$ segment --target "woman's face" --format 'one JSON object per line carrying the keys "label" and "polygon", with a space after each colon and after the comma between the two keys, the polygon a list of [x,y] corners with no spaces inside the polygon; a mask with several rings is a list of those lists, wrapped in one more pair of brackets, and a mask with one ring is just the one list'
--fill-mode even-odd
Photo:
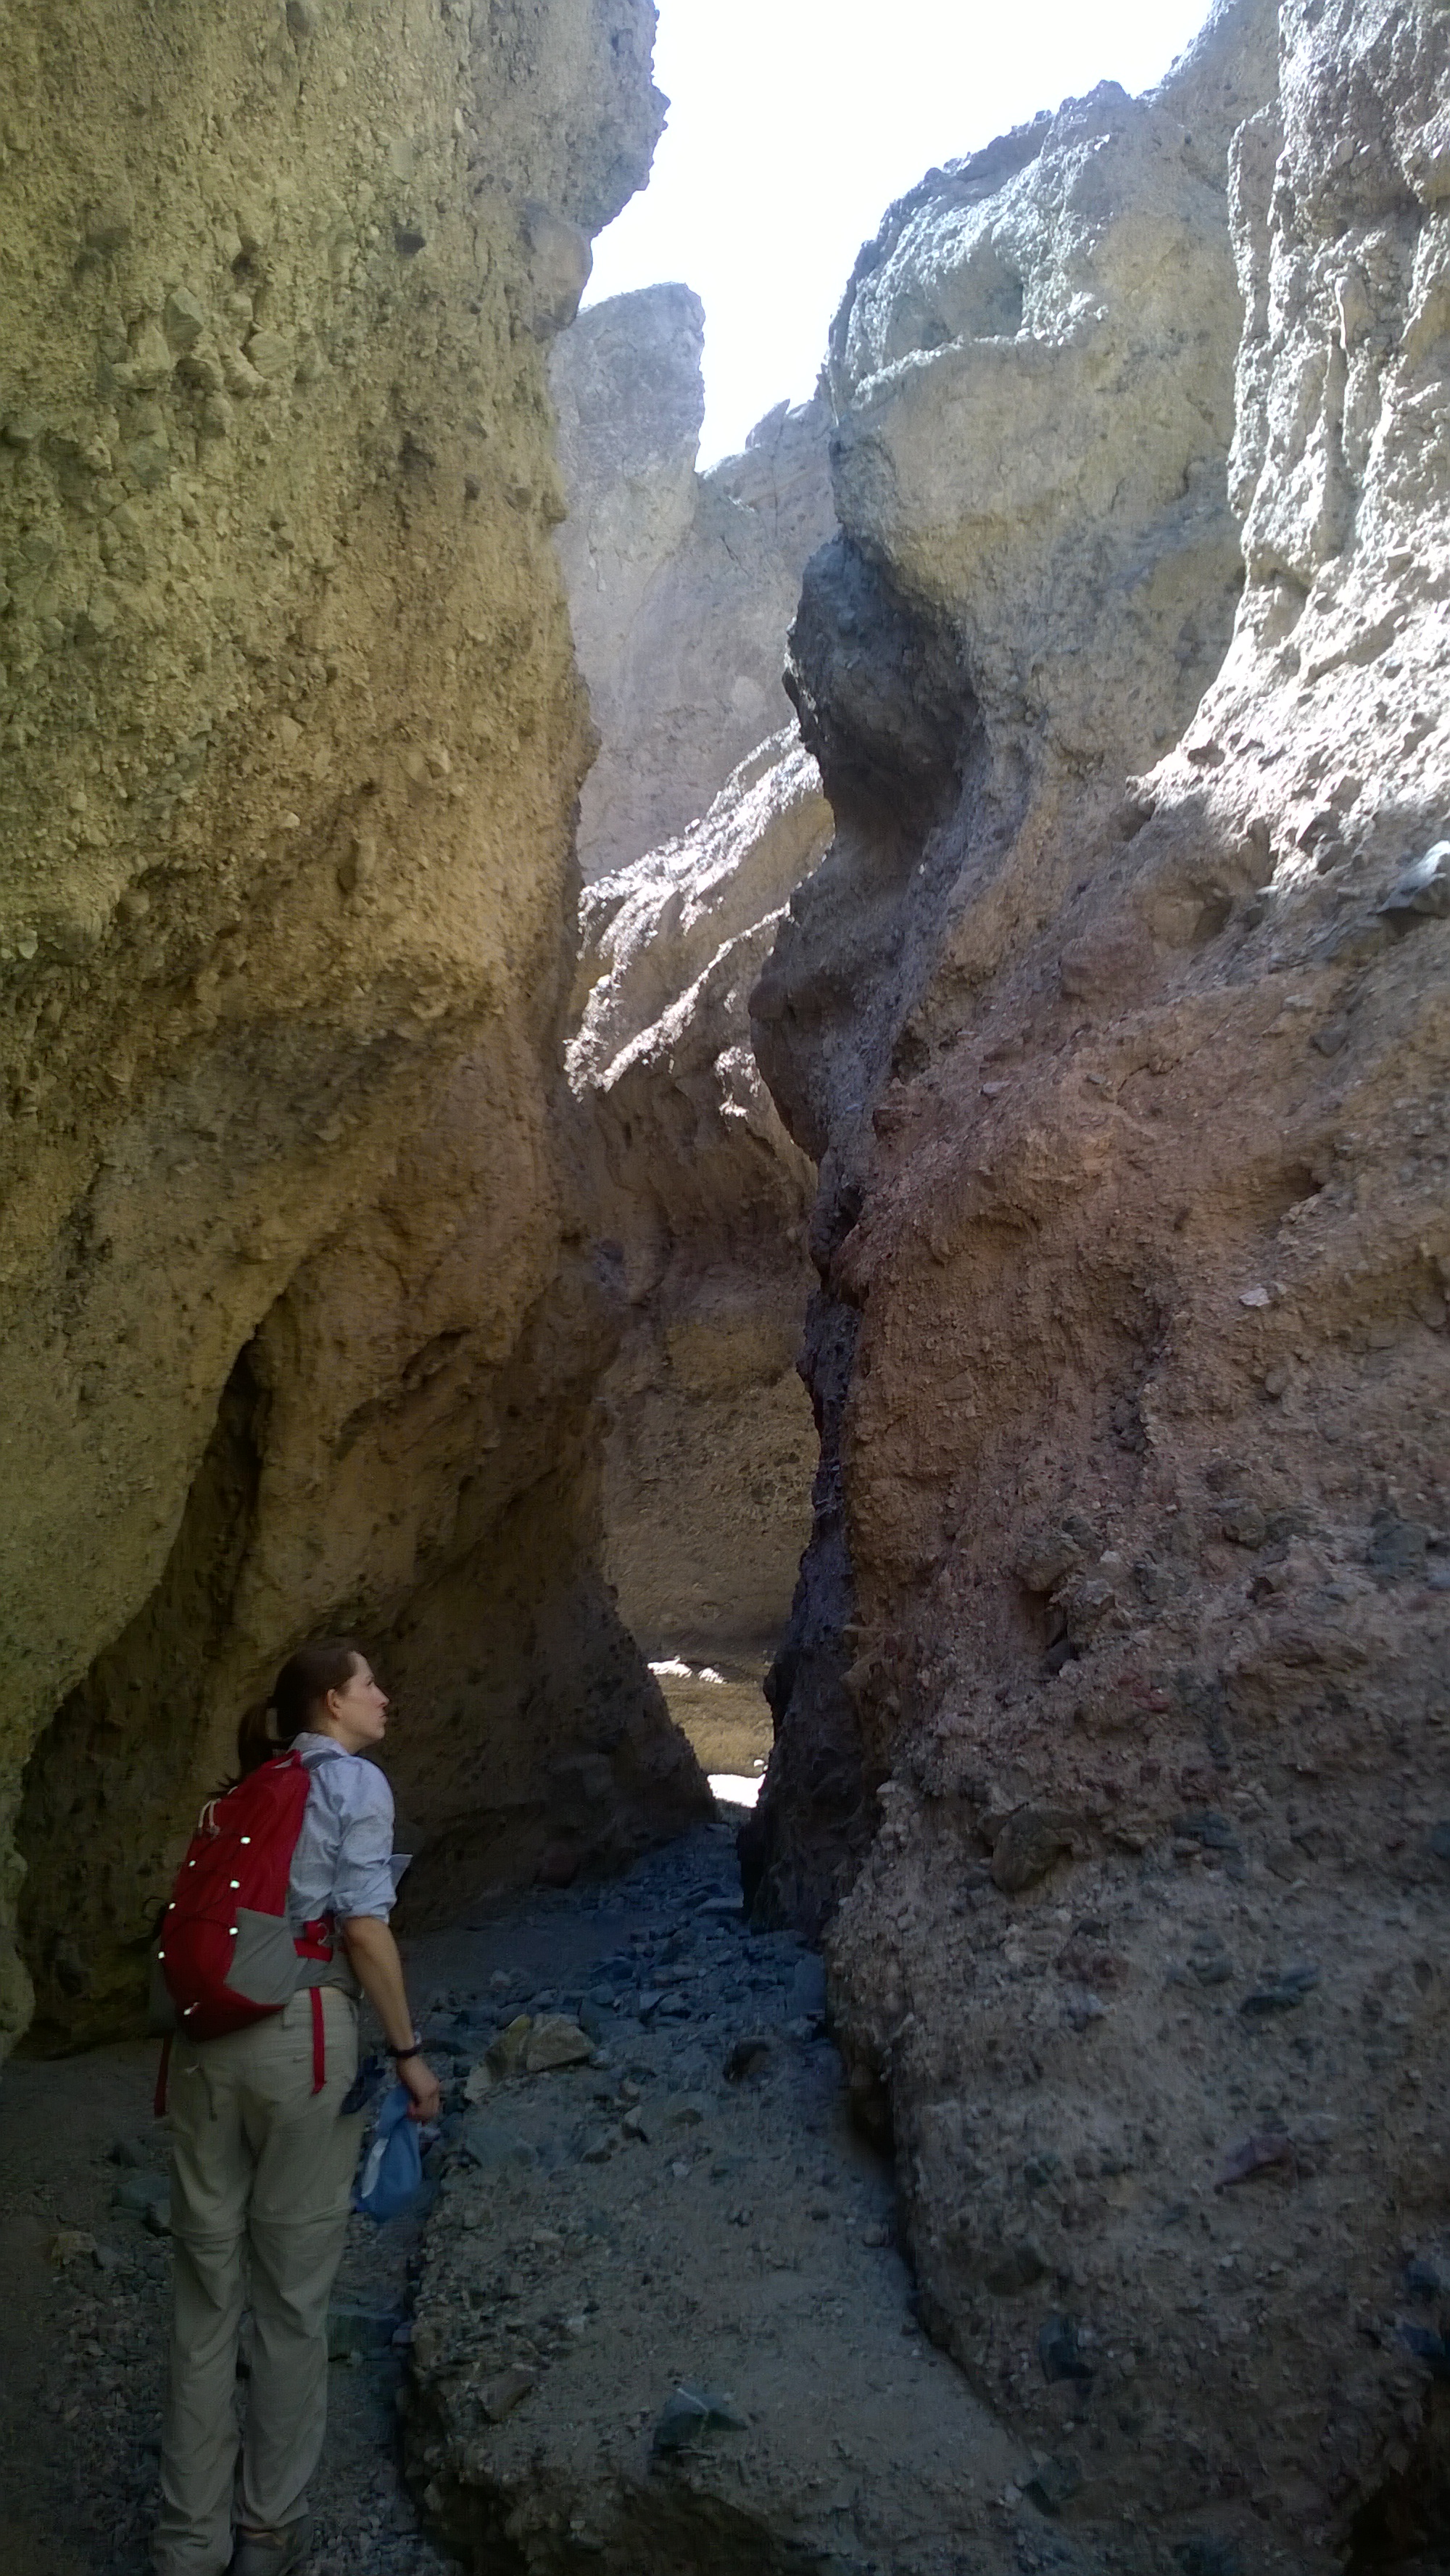
{"label": "woman's face", "polygon": [[330,1731],[352,1751],[381,1742],[385,1734],[389,1702],[364,1658],[357,1657],[351,1678],[343,1689],[330,1691],[327,1696],[326,1709]]}

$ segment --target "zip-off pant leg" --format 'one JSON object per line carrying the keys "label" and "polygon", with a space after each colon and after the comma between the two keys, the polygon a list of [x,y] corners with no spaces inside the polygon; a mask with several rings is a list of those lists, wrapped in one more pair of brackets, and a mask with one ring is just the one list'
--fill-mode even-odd
{"label": "zip-off pant leg", "polygon": [[327,2019],[327,2079],[323,2094],[313,2097],[310,1999],[301,1997],[288,2007],[277,2037],[287,2081],[261,2139],[249,2218],[254,2343],[243,2450],[238,2519],[247,2527],[282,2528],[307,2511],[307,2488],[322,2447],[326,2427],[329,2299],[342,2255],[361,2128],[360,2117],[338,2117],[357,2067],[356,2008],[338,1989],[322,1989]]}
{"label": "zip-off pant leg", "polygon": [[[159,2576],[221,2576],[229,2561],[239,2446],[242,2452],[238,2518],[252,2527],[279,2528],[301,2517],[326,2428],[327,2305],[342,2251],[361,2122],[338,2111],[357,2068],[356,2017],[352,2001],[337,1988],[325,1988],[326,2082],[313,2094],[311,1999],[301,1992],[278,2014],[228,2038],[174,2049],[171,2075],[172,2195],[175,2283],[161,2470],[162,2506],[154,2560]],[[255,2333],[244,2437],[239,2444],[235,2370],[247,2255]]]}

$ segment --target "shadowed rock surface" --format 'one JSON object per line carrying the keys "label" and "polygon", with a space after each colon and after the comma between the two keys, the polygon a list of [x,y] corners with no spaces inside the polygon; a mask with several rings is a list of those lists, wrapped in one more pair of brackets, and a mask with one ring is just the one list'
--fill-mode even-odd
{"label": "shadowed rock surface", "polygon": [[582,908],[582,1017],[568,1054],[569,1084],[588,1119],[600,1232],[620,1243],[631,1324],[604,1390],[612,1415],[605,1485],[608,1570],[630,1628],[651,1654],[705,1653],[745,1662],[773,1650],[786,1616],[807,1532],[815,1437],[795,1361],[809,1278],[805,1233],[815,1168],[786,1133],[749,1050],[748,1000],[792,891],[823,853],[832,824],[815,765],[791,728],[769,739],[737,771],[692,831],[586,891]]}
{"label": "shadowed rock surface", "polygon": [[780,688],[787,632],[806,559],[832,526],[825,402],[771,412],[736,456],[701,477],[695,467],[703,405],[703,308],[686,287],[666,285],[613,299],[585,313],[551,353],[570,515],[557,540],[601,748],[582,795],[580,953],[568,1063],[599,1236],[619,1246],[630,1322],[604,1390],[610,1421],[605,1482],[606,1566],[627,1625],[655,1657],[725,1658],[734,1684],[754,1685],[783,1628],[808,1527],[814,1427],[794,1363],[811,1277],[804,1236],[815,1171],[782,1127],[751,1054],[747,1002],[788,897],[825,850],[832,818]]}
{"label": "shadowed rock surface", "polygon": [[[808,566],[788,678],[838,819],[832,852],[795,901],[751,1006],[756,1054],[794,1135],[823,1165],[813,1248],[824,1266],[860,1218],[876,1133],[899,1127],[910,1082],[955,1048],[976,1000],[1087,885],[1082,852],[1121,843],[1141,822],[1123,778],[1184,729],[1228,644],[1243,569],[1226,484],[1240,315],[1227,218],[1227,150],[1238,120],[1272,82],[1271,11],[1234,9],[1162,94],[1135,102],[1111,85],[921,183],[862,254],[831,337],[842,531]],[[782,1809],[771,1862],[783,1904],[819,1915],[848,1878],[872,1820],[885,1743],[867,1748],[839,1660],[851,1595],[834,1484],[812,1563],[832,1606],[805,1597],[775,1685],[796,1703],[768,1794]],[[813,1330],[817,1409],[838,1409],[851,1366],[861,1309],[831,1281]],[[821,1760],[834,1784],[829,1815],[808,1795],[783,1798],[786,1764]],[[973,304],[984,266],[1018,280],[1021,337],[1002,303]],[[798,1650],[821,1675],[795,1687]],[[833,1430],[826,1458],[839,1479],[840,1446]]]}
{"label": "shadowed rock surface", "polygon": [[[588,745],[550,533],[562,514],[543,356],[588,275],[588,240],[644,178],[658,125],[646,0],[513,12],[181,6],[158,18],[21,0],[4,28],[6,303],[0,329],[0,514],[6,882],[0,900],[0,1038],[5,1068],[3,1744],[7,1846],[24,1764],[25,1944],[52,2036],[114,2026],[190,1814],[223,1765],[238,1709],[309,1630],[357,1626],[401,1692],[400,1783],[427,1839],[447,1844],[439,1891],[533,1865],[556,1811],[583,1848],[625,1845],[695,1814],[703,1789],[600,1585],[588,1403],[615,1329],[612,1278],[564,1229],[548,1100],[567,966],[571,812]],[[27,1977],[4,1969],[6,2030],[27,2018]]]}
{"label": "shadowed rock surface", "polygon": [[797,897],[753,1003],[759,1056],[793,1135],[820,1160],[813,1388],[827,1435],[820,1513],[793,1630],[773,1680],[780,1735],[749,1855],[759,1911],[830,1929],[831,1993],[863,2120],[893,2137],[926,2318],[1015,2428],[1045,2449],[1073,2417],[1080,2482],[1064,2519],[1219,2538],[1247,2563],[1439,2544],[1447,2480],[1413,2280],[1445,2277],[1443,1873],[1447,1523],[1445,859],[1450,769],[1442,680],[1447,488],[1442,262],[1448,55],[1435,13],[1376,2],[1279,12],[1230,7],[1155,97],[1096,96],[923,184],[863,256],[832,338],[842,536],[807,573],[792,682],[839,821],[834,848]]}

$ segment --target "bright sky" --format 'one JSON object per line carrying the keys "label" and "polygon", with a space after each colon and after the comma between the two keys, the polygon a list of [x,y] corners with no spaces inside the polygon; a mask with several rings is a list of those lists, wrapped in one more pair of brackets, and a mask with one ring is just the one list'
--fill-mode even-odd
{"label": "bright sky", "polygon": [[660,280],[684,280],[706,305],[704,466],[740,448],[749,427],[780,398],[803,399],[813,386],[830,321],[861,243],[875,232],[886,207],[934,164],[981,147],[1002,131],[1110,77],[1132,92],[1152,86],[1205,20],[1208,0],[952,0],[701,0],[660,0],[655,80],[673,103],[648,186],[598,241],[587,303]]}

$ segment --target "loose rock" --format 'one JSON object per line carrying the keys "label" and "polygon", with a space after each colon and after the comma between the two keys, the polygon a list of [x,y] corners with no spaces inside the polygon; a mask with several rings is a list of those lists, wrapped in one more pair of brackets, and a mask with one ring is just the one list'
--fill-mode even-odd
{"label": "loose rock", "polygon": [[994,1885],[1007,1894],[1021,1893],[1045,1877],[1059,1857],[1072,1849],[1071,1820],[1061,1811],[1023,1808],[1008,1818],[999,1831],[992,1851],[991,1872]]}
{"label": "loose rock", "polygon": [[528,2032],[523,2049],[523,2066],[526,2073],[533,2074],[587,2062],[593,2056],[595,2043],[578,2024],[564,2016],[546,2015],[536,2021]]}

